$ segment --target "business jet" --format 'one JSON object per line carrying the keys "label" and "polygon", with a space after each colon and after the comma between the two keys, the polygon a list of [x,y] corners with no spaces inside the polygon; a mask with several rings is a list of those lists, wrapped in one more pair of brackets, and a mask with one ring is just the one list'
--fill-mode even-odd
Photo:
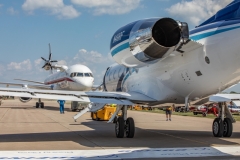
{"label": "business jet", "polygon": [[[87,66],[79,64],[76,64],[69,67],[64,65],[59,65],[55,64],[53,65],[54,62],[57,62],[57,60],[51,60],[52,56],[50,43],[49,45],[49,55],[48,60],[42,57],[41,57],[44,61],[45,62],[42,68],[51,73],[44,81],[44,82],[35,81],[22,79],[15,79],[17,80],[34,83],[37,83],[35,84],[10,83],[0,82],[0,84],[3,84],[9,86],[19,86],[25,89],[29,88],[40,89],[62,90],[79,91],[88,91],[94,89],[93,82],[94,84],[94,78],[92,72]],[[27,97],[19,97],[20,101],[25,103],[29,101],[33,98]],[[44,107],[44,103],[39,98],[39,102],[36,103],[36,107],[39,108],[39,107],[43,108]],[[57,70],[54,74],[53,69]]]}
{"label": "business jet", "polygon": [[[236,0],[231,3],[219,11],[213,16],[189,32],[188,23],[177,21],[171,18],[152,18],[140,20],[130,23],[122,27],[115,32],[111,40],[110,45],[111,54],[116,63],[110,66],[107,70],[103,78],[103,84],[104,92],[87,92],[44,90],[4,88],[0,88],[0,95],[18,96],[35,98],[62,99],[73,101],[89,102],[89,106],[74,116],[75,120],[87,111],[91,112],[95,112],[100,109],[106,104],[111,103],[117,104],[117,109],[108,122],[113,122],[120,111],[122,111],[122,116],[118,117],[115,124],[115,129],[116,137],[121,138],[125,136],[129,138],[134,137],[135,131],[135,126],[133,118],[127,116],[127,105],[142,104],[155,105],[167,102],[170,103],[183,103],[187,104],[189,101],[215,94],[239,82],[240,78],[240,47],[239,43],[240,39],[240,1]],[[240,99],[238,95],[230,96],[218,95],[214,95],[209,100],[218,102],[220,114],[213,122],[212,129],[214,137],[230,137],[232,134],[232,124],[234,121],[226,106],[225,101],[229,101],[232,97]]]}

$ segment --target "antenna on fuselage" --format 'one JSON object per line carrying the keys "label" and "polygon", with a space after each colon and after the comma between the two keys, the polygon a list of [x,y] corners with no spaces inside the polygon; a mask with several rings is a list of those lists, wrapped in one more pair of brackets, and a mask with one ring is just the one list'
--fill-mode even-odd
{"label": "antenna on fuselage", "polygon": [[51,60],[52,55],[51,50],[51,46],[49,42],[49,57],[47,61],[45,58],[41,57],[45,62],[45,63],[42,68],[44,68],[46,70],[50,70],[51,68],[51,73],[53,73],[52,70],[52,63],[55,62],[59,62],[56,60]]}

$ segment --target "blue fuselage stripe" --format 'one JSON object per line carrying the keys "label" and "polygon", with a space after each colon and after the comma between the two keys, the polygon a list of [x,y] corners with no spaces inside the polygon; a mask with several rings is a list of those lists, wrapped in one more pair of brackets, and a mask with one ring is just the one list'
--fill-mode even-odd
{"label": "blue fuselage stripe", "polygon": [[129,47],[129,42],[127,42],[123,44],[114,49],[111,53],[112,56],[116,55],[117,53]]}
{"label": "blue fuselage stripe", "polygon": [[204,38],[212,36],[218,34],[228,31],[240,28],[240,26],[235,26],[237,27],[234,27],[223,29],[218,30],[204,33],[198,35],[192,36],[190,36],[191,39],[196,41]]}
{"label": "blue fuselage stripe", "polygon": [[240,19],[235,19],[237,20],[222,21],[217,22],[210,24],[208,24],[204,26],[198,27],[190,31],[190,34],[193,34],[204,31],[211,29],[218,28],[226,26],[235,25],[233,24],[238,24],[240,23]]}

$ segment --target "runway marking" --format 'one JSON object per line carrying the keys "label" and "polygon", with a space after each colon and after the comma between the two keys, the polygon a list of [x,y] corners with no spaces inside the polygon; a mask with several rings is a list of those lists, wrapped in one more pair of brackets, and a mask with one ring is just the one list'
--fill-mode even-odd
{"label": "runway marking", "polygon": [[34,151],[0,151],[0,159],[79,159],[83,160],[92,159],[117,159],[140,158],[166,158],[189,157],[203,157],[226,156],[240,156],[240,146],[229,146],[227,147],[203,147],[181,148],[146,148],[124,149],[117,149],[95,150],[70,150],[72,151],[64,150],[58,150],[50,151],[52,150]]}

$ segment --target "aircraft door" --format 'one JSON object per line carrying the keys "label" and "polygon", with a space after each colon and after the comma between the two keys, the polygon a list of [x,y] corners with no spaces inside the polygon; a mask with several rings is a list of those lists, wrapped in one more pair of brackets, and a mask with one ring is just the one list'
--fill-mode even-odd
{"label": "aircraft door", "polygon": [[106,84],[106,79],[107,73],[110,67],[108,67],[103,78],[103,90],[106,91],[107,91]]}

